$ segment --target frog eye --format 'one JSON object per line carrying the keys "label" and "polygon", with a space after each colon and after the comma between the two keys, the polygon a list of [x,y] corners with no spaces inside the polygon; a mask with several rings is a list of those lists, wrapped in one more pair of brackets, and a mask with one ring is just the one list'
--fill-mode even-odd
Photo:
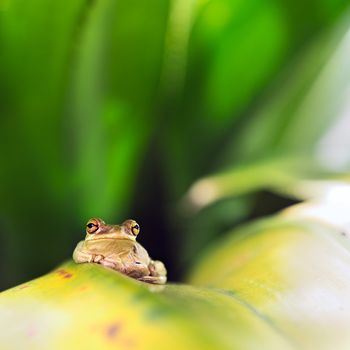
{"label": "frog eye", "polygon": [[124,226],[127,230],[128,234],[131,234],[136,237],[138,234],[140,230],[140,227],[135,220],[132,220],[131,219],[124,221],[125,222],[121,225]]}
{"label": "frog eye", "polygon": [[86,225],[86,232],[90,234],[92,234],[96,232],[99,228],[100,225],[98,220],[96,219],[90,219]]}
{"label": "frog eye", "polygon": [[131,226],[131,230],[134,236],[137,236],[140,231],[140,227],[136,222]]}

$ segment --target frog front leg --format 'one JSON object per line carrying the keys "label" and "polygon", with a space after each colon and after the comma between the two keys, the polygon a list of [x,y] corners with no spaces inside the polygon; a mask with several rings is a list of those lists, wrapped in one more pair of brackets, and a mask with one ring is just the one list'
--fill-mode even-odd
{"label": "frog front leg", "polygon": [[73,253],[73,260],[77,263],[95,263],[118,270],[122,271],[122,264],[117,262],[115,258],[107,258],[100,254],[95,254],[85,248],[85,246],[84,241],[80,241],[82,242],[79,242]]}
{"label": "frog front leg", "polygon": [[148,266],[148,269],[150,273],[151,274],[143,276],[137,279],[144,282],[146,282],[156,284],[165,284],[167,280],[167,276],[166,278],[167,273],[166,269],[164,265],[161,261],[151,261]]}

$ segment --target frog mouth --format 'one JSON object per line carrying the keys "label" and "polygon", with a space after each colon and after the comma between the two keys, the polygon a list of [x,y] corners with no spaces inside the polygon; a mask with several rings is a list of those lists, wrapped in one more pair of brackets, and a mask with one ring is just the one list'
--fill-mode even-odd
{"label": "frog mouth", "polygon": [[134,241],[136,240],[135,237],[131,236],[117,235],[113,236],[104,234],[95,234],[91,235],[91,234],[85,238],[87,241],[107,240],[112,240],[110,241],[117,240],[125,240]]}

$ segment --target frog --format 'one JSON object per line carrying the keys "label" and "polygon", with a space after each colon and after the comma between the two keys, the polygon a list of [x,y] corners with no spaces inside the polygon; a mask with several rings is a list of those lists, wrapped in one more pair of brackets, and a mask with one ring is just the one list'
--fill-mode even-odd
{"label": "frog", "polygon": [[144,247],[135,240],[140,231],[140,226],[135,220],[129,219],[118,225],[113,225],[107,224],[100,218],[91,218],[86,225],[86,238],[78,243],[73,253],[73,260],[77,263],[96,263],[108,268],[115,270],[140,281],[155,284],[165,284],[167,280],[167,272],[163,262],[156,260],[152,260]]}

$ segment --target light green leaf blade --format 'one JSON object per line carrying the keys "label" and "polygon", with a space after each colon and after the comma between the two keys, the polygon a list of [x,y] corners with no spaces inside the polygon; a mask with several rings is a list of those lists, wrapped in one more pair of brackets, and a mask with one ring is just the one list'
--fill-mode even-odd
{"label": "light green leaf blade", "polygon": [[295,215],[281,215],[268,219],[257,221],[237,229],[205,254],[195,268],[189,280],[195,285],[228,289],[237,297],[254,306],[258,312],[275,324],[296,343],[298,348],[307,349],[312,348],[327,349],[331,348],[346,349],[350,343],[348,329],[350,309],[349,295],[350,289],[350,242],[348,234],[335,226],[323,221]]}

